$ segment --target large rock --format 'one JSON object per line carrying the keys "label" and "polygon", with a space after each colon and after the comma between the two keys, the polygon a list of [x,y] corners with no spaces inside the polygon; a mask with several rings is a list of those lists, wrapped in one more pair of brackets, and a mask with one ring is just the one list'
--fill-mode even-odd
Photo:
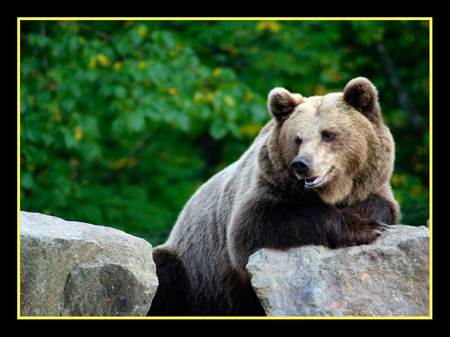
{"label": "large rock", "polygon": [[263,249],[257,252],[250,257],[247,269],[251,277],[251,282],[267,314],[273,316],[429,316],[429,229],[423,226],[419,227],[397,225],[392,227],[372,244],[332,250],[321,246],[308,246],[282,251]]}
{"label": "large rock", "polygon": [[69,222],[56,217],[21,211],[20,216],[20,303],[22,316],[62,316],[81,316],[146,315],[158,285],[155,266],[152,257],[152,247],[148,242],[115,229],[78,222]]}

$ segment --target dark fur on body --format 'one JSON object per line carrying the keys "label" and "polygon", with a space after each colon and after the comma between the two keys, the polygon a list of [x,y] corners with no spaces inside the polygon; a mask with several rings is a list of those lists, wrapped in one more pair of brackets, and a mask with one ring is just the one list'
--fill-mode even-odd
{"label": "dark fur on body", "polygon": [[[262,130],[251,146],[239,160],[214,176],[195,193],[183,209],[166,243],[156,248],[153,252],[160,282],[149,315],[265,315],[263,310],[250,284],[245,267],[249,256],[260,248],[286,249],[310,244],[323,245],[333,248],[371,243],[378,237],[386,224],[396,223],[398,216],[398,207],[390,194],[390,185],[383,189],[384,193],[371,193],[363,200],[356,201],[351,204],[332,205],[324,202],[314,190],[304,188],[304,182],[295,177],[287,162],[283,159],[284,139],[280,134],[289,113],[282,105],[283,118],[277,121],[276,116]],[[295,96],[299,105],[302,96]],[[295,107],[291,100],[287,100],[288,104]]]}

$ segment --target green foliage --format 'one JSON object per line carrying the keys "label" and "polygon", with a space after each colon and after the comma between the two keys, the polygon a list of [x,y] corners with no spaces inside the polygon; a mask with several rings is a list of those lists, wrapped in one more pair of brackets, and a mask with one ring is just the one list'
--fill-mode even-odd
{"label": "green foliage", "polygon": [[[268,118],[265,99],[269,90],[275,86],[283,86],[306,95],[340,91],[348,80],[359,75],[370,77],[379,89],[385,118],[397,142],[396,174],[393,178],[393,186],[404,213],[403,223],[424,224],[428,215],[428,26],[422,22],[223,21],[156,21],[49,22],[27,21],[21,25],[21,209],[49,213],[66,218],[113,226],[146,238],[155,244],[164,241],[182,206],[204,180],[239,157]],[[392,58],[401,81],[407,90],[417,113],[423,117],[422,125],[413,127],[409,116],[404,111],[374,46],[383,42]]]}

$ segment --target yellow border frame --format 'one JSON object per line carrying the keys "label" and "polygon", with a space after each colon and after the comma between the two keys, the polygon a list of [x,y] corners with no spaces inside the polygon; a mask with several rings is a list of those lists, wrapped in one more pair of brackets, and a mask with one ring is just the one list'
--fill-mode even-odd
{"label": "yellow border frame", "polygon": [[[427,17],[17,17],[17,24],[17,319],[24,320],[49,320],[53,319],[72,320],[103,320],[107,319],[116,320],[217,320],[301,320],[305,319],[314,320],[358,320],[362,319],[373,320],[379,320],[383,319],[396,320],[420,319],[428,320],[433,318],[432,305],[433,286],[432,277],[432,263],[433,225],[432,216],[433,212],[432,203],[432,144],[433,140],[432,131],[433,112],[432,89],[433,81],[432,77],[433,71],[432,63],[433,49],[433,17]],[[20,309],[20,27],[21,21],[123,21],[127,20],[138,21],[261,21],[265,20],[288,21],[310,21],[314,20],[329,21],[427,21],[429,25],[429,133],[429,226],[430,233],[429,248],[429,316],[268,316],[264,317],[246,316],[229,317],[225,316],[163,316],[159,317],[133,316],[20,316]]]}

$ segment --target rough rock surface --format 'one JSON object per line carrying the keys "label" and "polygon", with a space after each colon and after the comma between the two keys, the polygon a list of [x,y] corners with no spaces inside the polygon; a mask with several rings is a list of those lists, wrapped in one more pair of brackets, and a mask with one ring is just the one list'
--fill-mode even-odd
{"label": "rough rock surface", "polygon": [[20,216],[20,303],[22,316],[112,316],[119,315],[133,316],[146,315],[158,285],[155,266],[152,257],[152,247],[148,242],[115,229],[78,222],[65,221],[56,217],[21,211]]}
{"label": "rough rock surface", "polygon": [[247,267],[251,277],[251,282],[267,314],[271,316],[429,316],[429,229],[423,226],[419,227],[397,225],[392,227],[372,244],[332,250],[321,246],[308,246],[282,251],[263,249],[253,254],[250,258]]}

